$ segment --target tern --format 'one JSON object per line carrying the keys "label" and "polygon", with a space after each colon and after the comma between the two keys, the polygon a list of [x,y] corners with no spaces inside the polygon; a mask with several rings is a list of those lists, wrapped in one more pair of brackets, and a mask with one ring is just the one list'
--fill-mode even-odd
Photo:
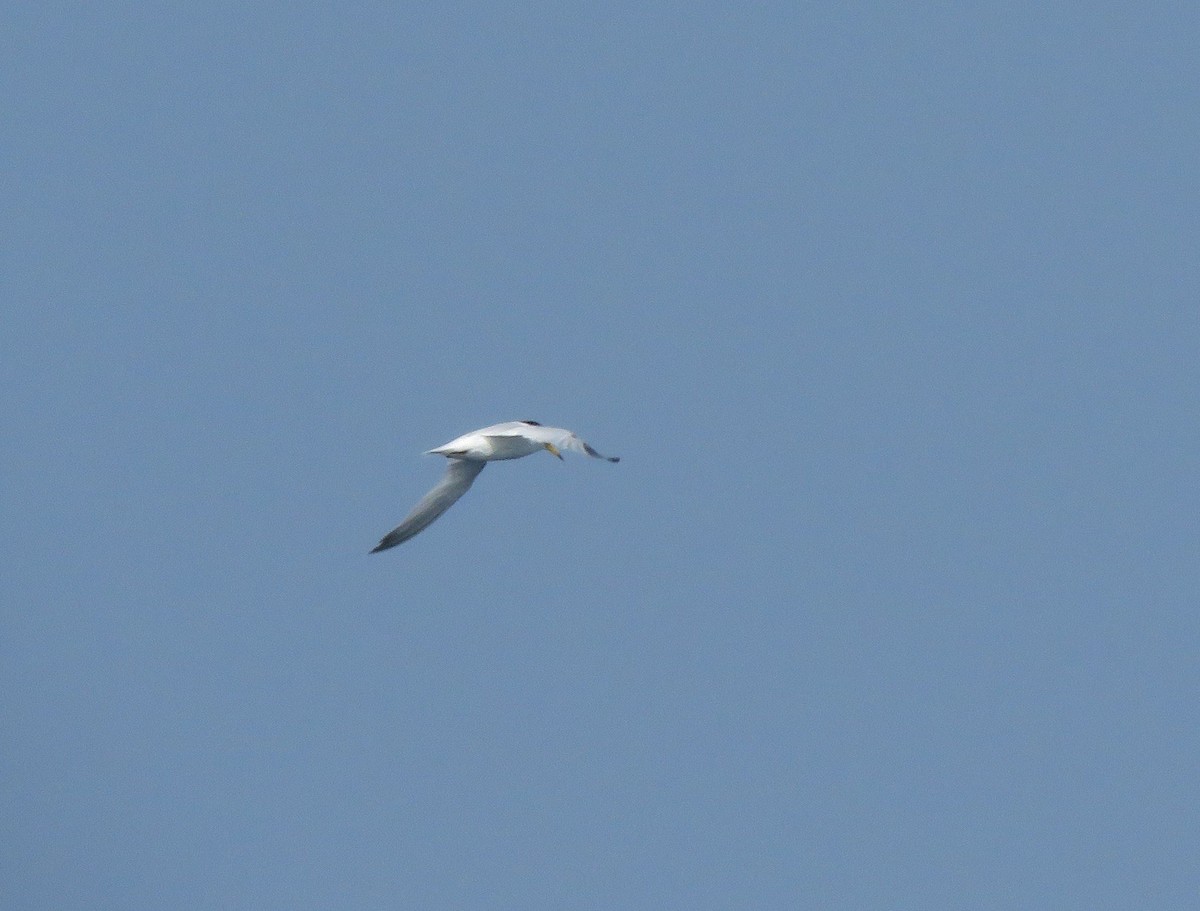
{"label": "tern", "polygon": [[470,432],[427,452],[447,457],[449,464],[443,477],[416,505],[403,522],[383,537],[371,553],[376,553],[396,546],[413,537],[431,524],[467,491],[488,462],[515,459],[545,450],[562,460],[562,450],[570,450],[615,463],[619,461],[619,457],[604,456],[569,430],[544,426],[535,421],[517,421],[497,424]]}

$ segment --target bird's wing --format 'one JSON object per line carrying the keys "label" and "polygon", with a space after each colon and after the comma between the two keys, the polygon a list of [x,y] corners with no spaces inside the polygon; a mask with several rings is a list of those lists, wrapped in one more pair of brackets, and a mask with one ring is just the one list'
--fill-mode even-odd
{"label": "bird's wing", "polygon": [[440,482],[421,499],[401,524],[385,535],[371,553],[375,553],[395,546],[418,534],[439,517],[470,488],[475,479],[487,464],[483,461],[451,459],[445,473]]}
{"label": "bird's wing", "polygon": [[569,430],[551,427],[530,427],[528,435],[540,442],[548,442],[558,448],[577,452],[596,458],[604,459],[614,463],[619,461],[619,457],[606,456],[598,452],[586,442]]}

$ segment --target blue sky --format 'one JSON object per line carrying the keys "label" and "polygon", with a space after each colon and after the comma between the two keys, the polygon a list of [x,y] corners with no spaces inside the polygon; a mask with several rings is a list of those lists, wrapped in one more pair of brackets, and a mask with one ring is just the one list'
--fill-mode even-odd
{"label": "blue sky", "polygon": [[[25,909],[745,908],[1086,909],[1189,906],[1200,884],[1198,463],[1200,301],[1196,15],[1187,4],[859,4],[383,4],[30,5],[3,13],[4,145],[0,434],[0,682],[6,695],[0,725],[0,905]],[[442,471],[427,449],[489,422],[530,418],[575,429],[621,464],[537,456],[492,467],[446,517],[396,551],[366,555]]]}

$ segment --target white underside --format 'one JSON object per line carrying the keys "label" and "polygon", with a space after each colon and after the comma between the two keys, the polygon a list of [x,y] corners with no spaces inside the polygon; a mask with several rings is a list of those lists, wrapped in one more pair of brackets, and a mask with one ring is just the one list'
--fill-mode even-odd
{"label": "white underside", "polygon": [[520,458],[545,449],[545,444],[524,436],[506,435],[488,435],[481,432],[472,432],[428,452],[456,459],[478,461],[493,461]]}

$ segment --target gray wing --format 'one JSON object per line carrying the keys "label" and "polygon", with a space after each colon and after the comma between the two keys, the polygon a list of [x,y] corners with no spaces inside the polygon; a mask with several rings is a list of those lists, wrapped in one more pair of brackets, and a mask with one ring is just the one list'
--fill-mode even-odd
{"label": "gray wing", "polygon": [[552,437],[551,442],[560,449],[570,450],[615,463],[620,461],[619,457],[603,455],[575,434],[567,430],[559,428],[544,428],[551,432],[546,435]]}
{"label": "gray wing", "polygon": [[572,434],[567,444],[568,448],[583,452],[589,456],[605,460],[612,463],[616,463],[620,461],[620,457],[603,455],[597,451],[586,442]]}
{"label": "gray wing", "polygon": [[614,463],[621,461],[619,457],[607,456],[600,453],[574,433],[563,428],[545,426],[521,421],[501,423],[474,432],[481,435],[491,437],[522,437],[540,443],[549,443],[561,450],[569,450]]}
{"label": "gray wing", "polygon": [[451,459],[442,480],[420,500],[403,522],[383,537],[371,553],[388,549],[406,541],[426,528],[439,517],[470,488],[475,479],[487,464],[483,461]]}

